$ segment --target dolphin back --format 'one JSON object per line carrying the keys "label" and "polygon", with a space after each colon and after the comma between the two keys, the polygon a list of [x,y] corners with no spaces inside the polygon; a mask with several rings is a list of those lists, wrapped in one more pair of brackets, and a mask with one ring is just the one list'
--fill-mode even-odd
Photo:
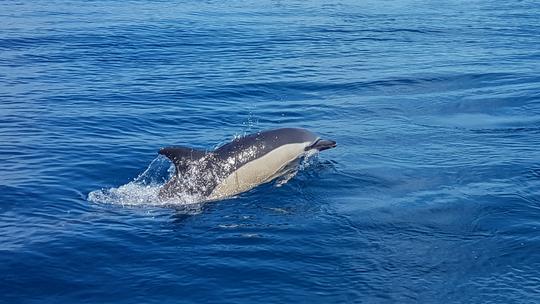
{"label": "dolphin back", "polygon": [[208,154],[207,152],[188,147],[176,146],[178,147],[166,147],[159,150],[159,154],[163,155],[170,159],[175,166],[177,174],[186,170],[189,166],[207,156]]}
{"label": "dolphin back", "polygon": [[313,133],[307,130],[299,128],[282,128],[260,132],[259,132],[238,138],[216,149],[214,152],[217,156],[223,159],[238,156],[244,151],[248,151],[244,157],[240,161],[239,166],[254,159],[258,158],[284,145],[297,143],[314,142],[318,137]]}
{"label": "dolphin back", "polygon": [[217,170],[219,164],[216,160],[212,152],[203,151],[187,147],[167,147],[160,150],[159,154],[163,155],[170,159],[175,167],[175,173],[165,185],[160,189],[159,198],[170,198],[183,195],[194,196],[207,196],[214,188],[222,177],[220,175],[220,170]]}

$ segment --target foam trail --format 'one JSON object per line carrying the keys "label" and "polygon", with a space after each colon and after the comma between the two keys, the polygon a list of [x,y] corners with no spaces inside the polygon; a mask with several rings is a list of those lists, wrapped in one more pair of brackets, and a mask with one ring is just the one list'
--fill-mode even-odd
{"label": "foam trail", "polygon": [[166,158],[159,156],[151,162],[147,168],[132,181],[124,185],[119,186],[106,189],[102,189],[93,191],[88,194],[88,200],[94,203],[115,204],[126,206],[139,206],[143,205],[154,206],[165,206],[172,207],[199,203],[201,199],[197,197],[186,194],[177,198],[165,200],[159,198],[159,192],[165,181],[169,179],[170,175],[174,173],[174,167]]}

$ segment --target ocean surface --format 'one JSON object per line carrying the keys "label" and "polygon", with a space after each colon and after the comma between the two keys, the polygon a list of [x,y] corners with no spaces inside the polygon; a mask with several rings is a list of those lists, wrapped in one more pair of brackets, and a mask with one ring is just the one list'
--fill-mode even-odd
{"label": "ocean surface", "polygon": [[[0,1],[0,303],[540,303],[540,3],[536,1],[229,1]],[[338,143],[338,147],[305,159],[292,179],[269,183],[232,198],[204,204],[186,200],[171,204],[160,203],[155,194],[170,173],[170,163],[156,153],[162,147],[176,144],[210,150],[247,133],[282,127],[304,127]]]}

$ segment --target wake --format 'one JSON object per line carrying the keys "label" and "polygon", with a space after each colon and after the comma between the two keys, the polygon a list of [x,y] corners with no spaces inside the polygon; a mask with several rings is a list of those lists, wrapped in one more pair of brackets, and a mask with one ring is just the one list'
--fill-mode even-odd
{"label": "wake", "polygon": [[164,156],[158,156],[151,162],[144,172],[143,172],[132,181],[124,185],[119,186],[106,189],[102,189],[93,191],[88,194],[88,200],[93,203],[110,204],[118,204],[124,206],[139,206],[143,205],[156,206],[187,205],[200,203],[203,198],[183,193],[173,199],[163,199],[159,197],[159,191],[165,183],[174,173],[174,166]]}

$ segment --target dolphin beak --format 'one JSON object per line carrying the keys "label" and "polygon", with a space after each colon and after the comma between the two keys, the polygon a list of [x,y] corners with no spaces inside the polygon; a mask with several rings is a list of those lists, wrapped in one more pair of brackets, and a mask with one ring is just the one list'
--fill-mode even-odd
{"label": "dolphin beak", "polygon": [[337,146],[336,142],[331,140],[327,140],[319,139],[312,144],[306,147],[305,150],[306,151],[313,149],[315,149],[319,151],[321,151],[333,148]]}

